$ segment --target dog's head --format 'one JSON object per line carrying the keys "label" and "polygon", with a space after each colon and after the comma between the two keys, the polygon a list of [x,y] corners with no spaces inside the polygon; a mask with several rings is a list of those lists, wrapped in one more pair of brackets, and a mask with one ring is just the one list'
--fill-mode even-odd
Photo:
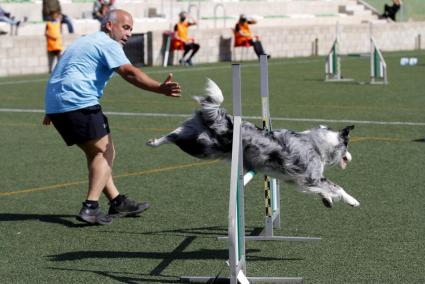
{"label": "dog's head", "polygon": [[328,163],[331,165],[337,164],[344,170],[352,159],[352,155],[348,152],[348,146],[350,138],[349,135],[350,131],[354,129],[354,125],[350,125],[338,131],[334,131],[329,128],[325,126],[320,126],[319,130],[324,141],[327,146],[325,148],[327,149]]}
{"label": "dog's head", "polygon": [[354,125],[352,125],[344,128],[339,131],[339,136],[342,140],[343,145],[344,143],[345,149],[345,153],[342,157],[339,163],[339,166],[343,169],[345,169],[350,161],[352,160],[352,156],[351,155],[348,151],[349,137],[350,139],[349,135],[350,131],[354,129]]}

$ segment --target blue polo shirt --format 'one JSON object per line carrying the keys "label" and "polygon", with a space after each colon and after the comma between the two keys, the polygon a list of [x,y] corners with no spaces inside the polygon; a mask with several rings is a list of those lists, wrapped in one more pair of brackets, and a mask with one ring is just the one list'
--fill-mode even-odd
{"label": "blue polo shirt", "polygon": [[106,33],[100,31],[93,34],[81,37],[71,44],[65,51],[54,70],[47,84],[45,96],[45,110],[46,114],[60,113],[67,112],[99,104],[99,100],[103,94],[103,90],[113,73],[115,68],[125,64],[131,64],[126,56],[121,45],[117,42],[109,37]]}

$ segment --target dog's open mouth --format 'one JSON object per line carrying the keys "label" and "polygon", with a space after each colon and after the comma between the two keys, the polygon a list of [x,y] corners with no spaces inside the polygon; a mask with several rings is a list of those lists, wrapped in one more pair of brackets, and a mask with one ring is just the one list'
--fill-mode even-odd
{"label": "dog's open mouth", "polygon": [[341,169],[345,169],[350,161],[352,160],[351,154],[347,151],[345,155],[341,158],[340,163],[340,165]]}

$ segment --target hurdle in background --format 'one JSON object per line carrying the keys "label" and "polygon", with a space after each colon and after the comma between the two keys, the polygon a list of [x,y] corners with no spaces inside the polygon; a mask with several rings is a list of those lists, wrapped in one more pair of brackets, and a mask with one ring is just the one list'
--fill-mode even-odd
{"label": "hurdle in background", "polygon": [[336,36],[331,48],[326,57],[325,64],[325,82],[342,82],[353,81],[353,79],[347,78],[343,78],[341,74],[341,57],[339,53],[339,39],[340,29],[339,22],[337,22],[336,27]]}
{"label": "hurdle in background", "polygon": [[[387,75],[387,66],[383,56],[376,43],[374,38],[372,34],[372,23],[370,23],[369,26],[370,50],[369,54],[357,54],[358,57],[365,56],[370,56],[370,84],[388,84]],[[342,82],[353,81],[353,79],[347,78],[343,78],[341,74],[341,55],[339,52],[339,25],[337,22],[337,35],[335,40],[329,52],[326,57],[325,64],[325,82]],[[350,54],[347,56],[354,56],[354,54]]]}
{"label": "hurdle in background", "polygon": [[[247,277],[246,268],[245,232],[244,195],[244,188],[253,178],[256,174],[252,170],[243,175],[243,153],[241,127],[242,122],[241,91],[240,64],[232,64],[233,96],[233,113],[234,117],[233,126],[232,156],[231,167],[228,224],[228,235],[229,263],[229,277],[205,276],[184,276],[180,277],[181,282],[204,283],[228,282],[232,284],[267,283],[302,283],[303,278],[299,277]],[[296,241],[301,240],[295,237],[288,237],[287,240]],[[261,238],[265,240],[268,238]]]}
{"label": "hurdle in background", "polygon": [[387,66],[383,56],[377,45],[373,36],[372,23],[369,24],[370,46],[370,84],[388,84],[387,73]]}
{"label": "hurdle in background", "polygon": [[167,67],[168,63],[168,61],[170,50],[172,34],[171,34],[173,32],[171,32],[167,35],[166,42],[164,52],[163,67]]}
{"label": "hurdle in background", "polygon": [[337,81],[341,79],[340,60],[337,49],[338,49],[338,40],[336,39],[332,45],[331,49],[327,55],[325,63],[325,81],[327,82],[337,80]]}

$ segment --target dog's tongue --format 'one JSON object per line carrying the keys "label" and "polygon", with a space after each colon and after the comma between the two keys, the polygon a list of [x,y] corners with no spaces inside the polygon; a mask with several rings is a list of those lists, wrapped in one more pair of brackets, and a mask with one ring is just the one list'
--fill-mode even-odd
{"label": "dog's tongue", "polygon": [[340,161],[340,168],[344,170],[347,166],[348,165],[348,161],[346,157],[344,156]]}

